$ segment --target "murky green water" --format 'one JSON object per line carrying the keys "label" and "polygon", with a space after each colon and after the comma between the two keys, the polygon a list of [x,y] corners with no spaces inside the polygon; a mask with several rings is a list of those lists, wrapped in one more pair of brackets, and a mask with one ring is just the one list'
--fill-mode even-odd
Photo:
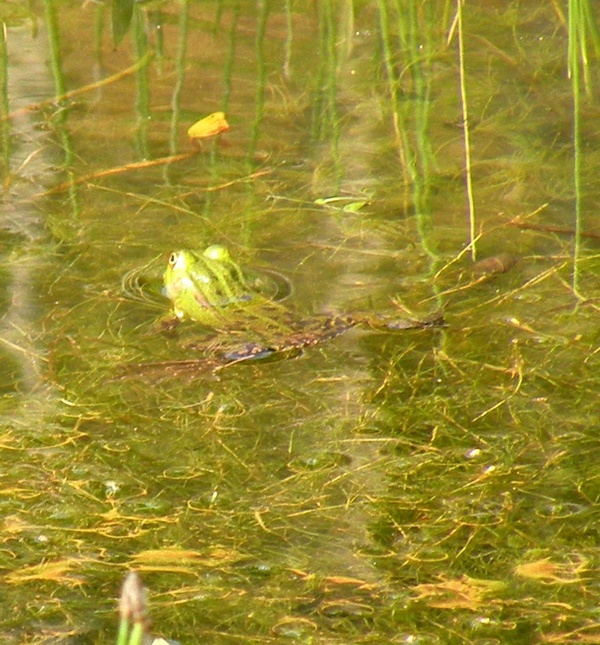
{"label": "murky green water", "polygon": [[[600,641],[598,571],[598,373],[598,133],[596,95],[581,94],[580,146],[573,145],[573,88],[567,76],[567,7],[560,3],[465,3],[463,19],[464,89],[468,105],[474,220],[469,225],[456,6],[448,2],[164,2],[139,6],[121,44],[112,45],[109,6],[46,0],[26,9],[6,3],[3,79],[3,189],[0,234],[0,333],[1,629],[3,643],[113,643],[116,627],[115,599],[126,570],[137,568],[148,588],[154,633],[186,643],[507,643]],[[295,285],[289,302],[299,313],[408,310],[418,317],[443,309],[448,328],[390,333],[354,331],[288,360],[248,362],[212,373],[199,369],[179,374],[142,366],[191,357],[178,338],[157,333],[156,322],[169,308],[160,295],[160,276],[170,250],[224,242],[244,263],[278,270]],[[232,130],[195,151],[185,132],[197,119],[217,110],[225,110]],[[509,270],[480,278],[468,248],[470,228],[477,237],[477,259],[499,256]],[[572,175],[575,158],[581,166],[579,195]],[[135,275],[148,300],[131,286]],[[506,253],[520,258],[510,270]]]}

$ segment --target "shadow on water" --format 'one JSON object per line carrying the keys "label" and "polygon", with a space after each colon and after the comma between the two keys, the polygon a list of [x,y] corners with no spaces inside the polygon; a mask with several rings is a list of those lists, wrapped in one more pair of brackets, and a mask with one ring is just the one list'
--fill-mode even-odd
{"label": "shadow on water", "polygon": [[[600,639],[597,611],[598,478],[597,474],[598,274],[596,85],[597,36],[591,3],[571,1],[566,15],[557,3],[463,5],[396,1],[292,3],[194,2],[134,4],[130,14],[112,14],[107,5],[47,2],[5,8],[0,39],[2,133],[0,458],[3,594],[0,622],[5,642],[100,643],[116,637],[115,598],[126,570],[138,570],[149,590],[153,632],[186,643],[467,643],[592,642]],[[123,366],[199,363],[206,367],[227,340],[269,336],[267,323],[217,333],[185,320],[173,334],[160,325],[170,306],[161,292],[162,275],[172,250],[203,247],[224,243],[242,265],[273,271],[294,286],[284,307],[297,320],[364,314],[421,318],[443,310],[447,328],[396,331],[353,328],[326,343],[306,343],[285,360],[250,360],[181,377]],[[200,117],[224,111],[232,130],[194,146],[185,133]]]}

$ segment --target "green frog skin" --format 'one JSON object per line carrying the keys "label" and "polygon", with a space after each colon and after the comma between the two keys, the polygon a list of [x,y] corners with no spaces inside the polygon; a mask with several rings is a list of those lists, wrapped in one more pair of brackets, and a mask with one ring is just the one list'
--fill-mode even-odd
{"label": "green frog skin", "polygon": [[173,311],[178,319],[189,318],[206,326],[216,328],[227,322],[226,310],[238,304],[251,301],[254,294],[241,269],[232,259],[227,249],[220,245],[211,245],[201,254],[188,250],[182,250],[171,253],[163,278],[165,295],[172,301]]}

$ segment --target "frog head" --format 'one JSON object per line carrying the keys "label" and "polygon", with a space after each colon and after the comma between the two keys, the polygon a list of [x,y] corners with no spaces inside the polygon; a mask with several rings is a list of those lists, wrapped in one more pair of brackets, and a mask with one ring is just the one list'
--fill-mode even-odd
{"label": "frog head", "polygon": [[227,248],[221,245],[211,245],[200,254],[190,250],[180,250],[171,253],[164,275],[164,293],[173,302],[173,311],[179,319],[188,318],[212,327],[218,326],[227,319],[227,309],[251,300],[255,295],[239,265],[233,260]]}

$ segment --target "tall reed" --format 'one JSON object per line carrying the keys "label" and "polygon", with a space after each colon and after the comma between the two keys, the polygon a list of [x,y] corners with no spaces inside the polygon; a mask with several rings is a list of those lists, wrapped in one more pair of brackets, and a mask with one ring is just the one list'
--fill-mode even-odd
{"label": "tall reed", "polygon": [[590,96],[592,92],[592,88],[590,72],[590,56],[592,47],[597,57],[600,52],[600,39],[593,14],[591,0],[569,0],[568,11],[568,71],[571,82],[573,102],[573,182],[575,197],[575,238],[573,248],[573,259],[572,286],[575,293],[580,298],[580,276],[579,265],[581,257],[582,229],[582,170],[583,156],[581,126],[582,92]]}

